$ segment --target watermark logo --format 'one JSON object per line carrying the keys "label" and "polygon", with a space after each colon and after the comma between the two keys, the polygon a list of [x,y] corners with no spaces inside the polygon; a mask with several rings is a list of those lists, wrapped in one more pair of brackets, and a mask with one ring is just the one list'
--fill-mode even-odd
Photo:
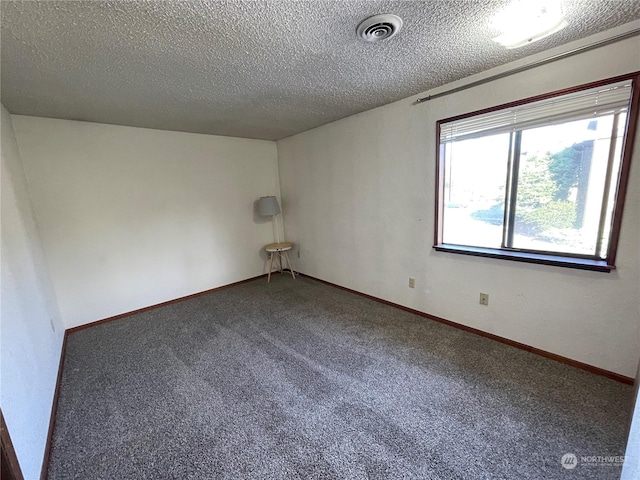
{"label": "watermark logo", "polygon": [[566,453],[562,456],[561,460],[561,464],[563,468],[568,469],[575,469],[578,463],[578,460],[576,455],[572,453]]}
{"label": "watermark logo", "polygon": [[597,455],[581,456],[578,458],[574,453],[565,453],[561,458],[560,462],[563,468],[568,470],[571,469],[575,469],[580,462],[581,467],[622,467],[625,457],[622,455]]}

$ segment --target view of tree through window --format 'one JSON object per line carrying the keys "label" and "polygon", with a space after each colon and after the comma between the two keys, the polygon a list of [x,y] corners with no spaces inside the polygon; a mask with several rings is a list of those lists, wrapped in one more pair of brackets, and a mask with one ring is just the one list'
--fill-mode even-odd
{"label": "view of tree through window", "polygon": [[525,111],[498,112],[451,122],[443,121],[439,148],[441,159],[439,175],[443,177],[440,214],[441,244],[538,253],[606,260],[613,220],[631,92],[629,81],[574,95],[562,104],[563,99],[553,104],[548,100]]}

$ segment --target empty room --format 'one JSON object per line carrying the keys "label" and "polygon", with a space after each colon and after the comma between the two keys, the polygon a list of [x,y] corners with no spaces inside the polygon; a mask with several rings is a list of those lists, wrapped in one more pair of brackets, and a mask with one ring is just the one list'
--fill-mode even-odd
{"label": "empty room", "polygon": [[640,479],[640,165],[640,2],[636,0],[441,0],[1,1],[1,236],[0,383],[2,479],[624,479]]}

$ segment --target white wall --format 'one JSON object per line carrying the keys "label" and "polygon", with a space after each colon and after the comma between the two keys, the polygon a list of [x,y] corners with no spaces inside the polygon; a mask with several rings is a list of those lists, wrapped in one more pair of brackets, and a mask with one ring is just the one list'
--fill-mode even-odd
{"label": "white wall", "polygon": [[273,240],[271,220],[254,214],[254,204],[261,195],[279,194],[276,147],[274,142],[173,132],[23,116],[12,116],[33,204],[62,317],[67,328],[83,324],[259,275],[265,272],[265,260],[262,247]]}
{"label": "white wall", "polygon": [[[610,274],[437,252],[433,250],[435,151],[435,124],[437,120],[491,106],[640,69],[640,41],[639,37],[415,106],[416,96],[278,141],[281,188],[287,238],[299,244],[301,256],[296,265],[304,273],[384,299],[624,375],[635,376],[640,348],[640,167],[640,134],[637,139],[618,252],[617,269]],[[514,64],[435,90],[429,94],[509,68]],[[490,293],[490,306],[481,306],[478,302],[479,291]],[[408,289],[408,276],[416,277],[416,289]],[[563,47],[567,49],[595,40],[590,39]]]}
{"label": "white wall", "polygon": [[30,201],[10,116],[5,107],[1,106],[1,253],[0,326],[0,403],[25,480],[39,478],[47,435],[64,331],[61,323],[55,298],[52,290]]}
{"label": "white wall", "polygon": [[640,388],[640,363],[639,363],[636,376],[636,396],[632,420],[630,425],[626,450],[623,468],[621,475],[621,480],[637,480],[640,476]]}

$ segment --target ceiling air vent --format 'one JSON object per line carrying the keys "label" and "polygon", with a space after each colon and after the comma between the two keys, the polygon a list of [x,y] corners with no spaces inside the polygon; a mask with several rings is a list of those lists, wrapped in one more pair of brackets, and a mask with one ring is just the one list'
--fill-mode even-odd
{"label": "ceiling air vent", "polygon": [[395,35],[401,28],[403,23],[401,18],[395,15],[389,14],[383,14],[370,17],[361,22],[357,28],[357,35],[365,41],[370,42],[375,42],[387,39]]}

